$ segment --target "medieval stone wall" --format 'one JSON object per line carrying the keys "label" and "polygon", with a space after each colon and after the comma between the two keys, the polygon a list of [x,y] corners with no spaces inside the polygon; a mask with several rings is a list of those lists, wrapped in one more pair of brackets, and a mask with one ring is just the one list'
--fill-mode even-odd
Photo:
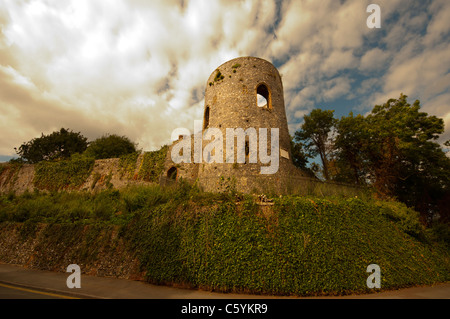
{"label": "medieval stone wall", "polygon": [[[290,140],[284,102],[283,87],[280,75],[275,67],[268,61],[254,57],[241,57],[226,62],[213,71],[206,83],[203,128],[200,139],[202,145],[200,149],[201,161],[195,160],[196,140],[194,135],[181,137],[169,146],[164,163],[164,170],[159,178],[160,183],[167,185],[181,179],[196,183],[206,191],[222,191],[227,188],[232,188],[245,193],[263,193],[267,191],[283,193],[307,180],[306,174],[293,165],[290,147]],[[135,172],[128,172],[125,177],[117,159],[97,160],[89,177],[77,190],[97,190],[109,187],[121,188],[131,184],[147,184],[136,177],[142,160],[142,155],[138,157]],[[0,174],[0,192],[15,191],[20,193],[33,190],[34,169],[32,165],[23,165],[16,169],[1,169]],[[267,156],[271,153],[271,128],[278,128],[279,138],[279,153],[276,173],[262,174],[262,167],[274,165],[274,163],[261,163],[260,149],[265,147]],[[218,161],[207,163],[203,155],[205,149],[212,141],[205,136],[208,129],[216,128],[223,137],[222,147],[223,155]],[[247,136],[240,144],[235,137],[232,161],[227,162],[227,129],[256,129],[256,142]],[[175,164],[171,158],[173,148],[187,140],[190,147],[189,161]],[[267,143],[262,143],[259,129],[267,129]],[[244,162],[238,162],[238,148],[246,152]],[[256,162],[252,162],[251,157],[252,152],[256,152]],[[264,103],[258,101],[259,96]]]}
{"label": "medieval stone wall", "polygon": [[[144,184],[150,184],[148,182],[134,178],[135,174],[124,174],[123,170],[119,163],[119,158],[96,160],[91,172],[84,182],[79,186],[75,188],[69,188],[66,190],[97,191],[108,188],[120,189],[129,185]],[[17,194],[21,194],[27,191],[32,192],[36,189],[34,181],[35,173],[35,165],[31,164],[15,165],[11,165],[3,162],[0,166],[0,193],[6,193],[13,192]],[[142,160],[142,154],[137,158],[135,173],[139,169],[139,165]]]}

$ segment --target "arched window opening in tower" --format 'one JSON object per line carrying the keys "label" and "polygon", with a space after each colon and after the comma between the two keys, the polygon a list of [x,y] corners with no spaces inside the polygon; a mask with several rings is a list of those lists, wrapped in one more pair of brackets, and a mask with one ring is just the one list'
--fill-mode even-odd
{"label": "arched window opening in tower", "polygon": [[258,107],[271,108],[270,101],[270,94],[268,89],[266,85],[264,84],[260,84],[257,88],[257,92],[256,90],[257,96],[257,105]]}
{"label": "arched window opening in tower", "polygon": [[167,172],[167,177],[172,180],[176,180],[177,176],[177,168],[175,167],[171,167]]}
{"label": "arched window opening in tower", "polygon": [[250,151],[249,142],[249,138],[250,137],[246,136],[245,147],[245,163],[248,163],[249,161],[249,155]]}
{"label": "arched window opening in tower", "polygon": [[203,129],[207,129],[209,125],[209,112],[210,114],[209,106],[207,106],[205,110],[204,117],[204,124]]}

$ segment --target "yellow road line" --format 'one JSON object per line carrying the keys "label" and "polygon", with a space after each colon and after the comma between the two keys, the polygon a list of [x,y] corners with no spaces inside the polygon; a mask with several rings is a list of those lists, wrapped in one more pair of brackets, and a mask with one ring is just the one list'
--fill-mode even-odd
{"label": "yellow road line", "polygon": [[40,291],[24,288],[13,286],[8,285],[0,283],[1,288],[2,287],[19,290],[32,293],[50,296],[59,298],[70,299],[79,299],[79,298],[61,295],[53,293],[46,292]]}

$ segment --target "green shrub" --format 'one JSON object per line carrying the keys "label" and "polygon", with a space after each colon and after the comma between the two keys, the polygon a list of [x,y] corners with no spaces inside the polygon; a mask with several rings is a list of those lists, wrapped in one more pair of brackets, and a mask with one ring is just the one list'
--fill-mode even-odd
{"label": "green shrub", "polygon": [[132,212],[139,211],[145,208],[150,209],[157,205],[166,202],[170,199],[167,195],[159,185],[153,185],[151,186],[132,186],[125,189],[122,196],[127,211]]}
{"label": "green shrub", "polygon": [[0,223],[2,223],[9,220],[9,218],[8,214],[5,210],[0,207]]}
{"label": "green shrub", "polygon": [[89,219],[90,215],[90,210],[85,207],[85,206],[81,204],[74,207],[70,210],[69,210],[67,214],[68,216],[68,220],[73,223],[74,222],[81,221]]}
{"label": "green shrub", "polygon": [[445,223],[439,222],[434,222],[431,226],[427,231],[428,231],[429,236],[431,236],[431,240],[444,243],[447,247],[449,250],[450,248],[450,225]]}
{"label": "green shrub", "polygon": [[36,163],[42,161],[62,159],[67,159],[76,154],[84,152],[87,146],[87,138],[79,133],[73,132],[61,127],[61,129],[48,135],[41,134],[41,137],[35,138],[21,145],[15,152],[21,157],[13,162],[23,163],[21,162]]}
{"label": "green shrub", "polygon": [[129,138],[125,136],[121,136],[114,134],[110,135],[105,135],[89,143],[89,145],[85,151],[84,154],[89,157],[92,157],[96,159],[100,159],[117,158],[128,154],[137,152],[135,143],[131,142]]}
{"label": "green shrub", "polygon": [[404,204],[399,202],[378,201],[377,205],[380,209],[381,214],[396,222],[397,226],[399,227],[406,233],[417,238],[423,238],[424,234],[424,229],[423,225],[419,222],[419,213],[408,207]]}
{"label": "green shrub", "polygon": [[93,210],[93,216],[94,218],[102,221],[106,221],[110,220],[113,216],[113,214],[120,210],[120,198],[121,196],[119,190],[113,190],[109,189],[101,192],[96,196],[94,198],[92,202]]}
{"label": "green shrub", "polygon": [[26,208],[28,207],[20,206],[12,215],[12,221],[17,222],[24,222],[30,218],[30,211]]}

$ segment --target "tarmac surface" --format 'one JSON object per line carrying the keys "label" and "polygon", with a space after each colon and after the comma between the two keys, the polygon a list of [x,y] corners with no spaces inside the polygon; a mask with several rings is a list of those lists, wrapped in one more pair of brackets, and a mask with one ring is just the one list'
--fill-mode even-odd
{"label": "tarmac surface", "polygon": [[20,266],[0,263],[0,299],[69,299],[73,298],[88,299],[205,299],[288,299],[293,300],[302,299],[450,299],[450,282],[429,286],[417,287],[386,291],[369,294],[334,297],[291,297],[243,294],[220,293],[198,290],[152,285],[144,282],[122,279],[81,275],[81,288],[68,288],[66,282],[71,273],[62,273],[25,268]]}

